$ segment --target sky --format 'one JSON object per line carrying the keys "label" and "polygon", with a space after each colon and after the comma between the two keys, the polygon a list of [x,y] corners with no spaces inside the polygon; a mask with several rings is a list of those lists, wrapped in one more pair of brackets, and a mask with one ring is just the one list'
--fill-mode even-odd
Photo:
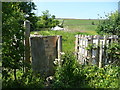
{"label": "sky", "polygon": [[[90,3],[90,0],[89,1],[89,2],[86,0],[84,0],[84,3],[82,0],[76,1],[78,0],[70,1],[70,0],[65,2],[65,0],[63,1],[64,0],[58,1],[60,0],[56,1],[58,0],[54,1],[56,0],[46,0],[46,2],[44,2],[41,0],[42,1],[37,2],[39,1],[34,1],[37,9],[38,10],[34,11],[37,16],[38,16],[42,15],[42,11],[49,10],[49,12],[51,15],[55,15],[57,19],[58,18],[68,18],[83,19],[97,19],[101,17],[105,17],[105,15],[109,13],[114,12],[117,10],[118,10],[118,0],[106,0],[102,1],[102,0],[101,1],[97,0],[97,2],[94,0],[92,0]],[[103,2],[105,1],[110,1],[108,2]],[[98,15],[99,13],[99,17]]]}

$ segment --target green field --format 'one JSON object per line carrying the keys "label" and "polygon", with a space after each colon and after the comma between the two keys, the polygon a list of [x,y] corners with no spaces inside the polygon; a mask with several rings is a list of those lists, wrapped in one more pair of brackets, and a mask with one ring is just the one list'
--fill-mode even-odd
{"label": "green field", "polygon": [[67,24],[68,26],[75,25],[92,25],[92,21],[93,22],[96,24],[100,23],[99,22],[99,20],[95,19],[65,19],[64,22],[65,27]]}
{"label": "green field", "polygon": [[[89,35],[86,33],[77,32],[73,32],[59,31],[38,31],[38,34],[46,36],[49,35],[54,35],[52,36],[57,35],[61,35],[62,37],[62,41],[63,51],[65,52],[69,51],[67,52],[74,52],[75,42],[75,35],[80,34]],[[31,32],[31,34],[34,34],[36,32]]]}
{"label": "green field", "polygon": [[[95,30],[96,30],[98,23],[99,25],[99,20],[97,19],[64,19],[64,24],[63,25],[66,31],[75,32],[83,32],[95,35],[97,34]],[[62,20],[58,20],[61,22],[62,22]],[[94,25],[91,24],[94,23]]]}

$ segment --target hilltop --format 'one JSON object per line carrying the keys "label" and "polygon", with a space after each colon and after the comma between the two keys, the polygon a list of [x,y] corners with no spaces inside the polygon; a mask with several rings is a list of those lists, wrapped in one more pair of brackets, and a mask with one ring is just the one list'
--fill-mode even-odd
{"label": "hilltop", "polygon": [[63,21],[64,19],[64,21],[63,25],[66,31],[75,32],[86,32],[92,34],[97,34],[95,30],[96,30],[98,23],[99,25],[99,20],[97,19],[81,19],[67,18],[57,18],[60,22],[61,24]]}

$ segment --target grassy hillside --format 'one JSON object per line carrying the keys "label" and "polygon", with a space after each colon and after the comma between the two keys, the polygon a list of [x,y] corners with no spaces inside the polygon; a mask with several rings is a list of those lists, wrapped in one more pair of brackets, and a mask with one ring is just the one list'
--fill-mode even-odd
{"label": "grassy hillside", "polygon": [[[83,32],[95,35],[96,34],[97,34],[95,30],[96,30],[97,26],[97,25],[99,22],[99,20],[95,19],[64,19],[64,24],[63,24],[66,31],[75,32]],[[59,21],[62,22],[62,20]],[[92,24],[93,22],[94,24],[95,25]]]}
{"label": "grassy hillside", "polygon": [[99,22],[99,20],[95,19],[65,19],[64,22],[65,27],[67,24],[68,26],[75,25],[92,25],[92,21],[93,22],[96,24],[100,23]]}

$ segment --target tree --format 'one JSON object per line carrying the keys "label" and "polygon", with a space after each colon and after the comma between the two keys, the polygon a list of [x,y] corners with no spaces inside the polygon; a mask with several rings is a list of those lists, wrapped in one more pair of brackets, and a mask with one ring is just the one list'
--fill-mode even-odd
{"label": "tree", "polygon": [[42,28],[50,28],[54,27],[59,24],[59,21],[55,19],[55,15],[53,15],[49,14],[49,11],[47,10],[42,12],[42,16],[38,17],[39,18],[37,22],[37,28],[38,30]]}
{"label": "tree", "polygon": [[15,80],[17,79],[16,72],[17,69],[21,69],[22,65],[23,56],[24,48],[23,39],[24,41],[24,35],[23,20],[25,20],[24,17],[24,13],[20,11],[19,7],[19,3],[11,2],[7,3],[9,2],[3,2],[2,4],[2,8],[7,8],[2,10],[2,48],[3,46],[2,51],[2,61],[3,71],[2,75],[3,73],[3,78],[4,78],[8,79],[6,78],[10,75],[9,74],[14,72],[14,76]]}
{"label": "tree", "polygon": [[107,34],[116,35],[120,35],[120,12],[119,14],[117,10],[116,12],[109,14],[111,15],[106,15],[106,19],[101,21],[100,22],[97,28],[97,32],[100,34]]}
{"label": "tree", "polygon": [[[2,5],[3,10],[2,11],[2,88],[8,89],[11,88],[39,88],[43,87],[43,81],[40,76],[39,74],[35,74],[28,66],[30,66],[30,64],[28,64],[24,63],[24,48],[25,50],[24,41],[24,37],[25,39],[24,32],[23,21],[27,19],[24,16],[27,14],[21,10],[20,6],[21,2],[3,2]],[[26,67],[30,69],[26,72],[25,73],[23,67]]]}
{"label": "tree", "polygon": [[[34,6],[33,3],[28,2],[22,3],[24,2],[3,2],[2,4],[2,8],[6,8],[2,10],[2,59],[3,73],[2,71],[3,77],[6,81],[11,74],[15,75],[14,76],[14,79],[17,80],[17,77],[16,72],[22,69],[24,65],[24,48],[25,50],[24,45],[24,30],[23,23],[25,19],[27,19],[32,20],[33,16],[33,12],[32,14],[31,12],[34,7]],[[27,14],[30,16],[26,18],[24,17]],[[24,7],[22,6],[26,5],[28,6]],[[33,23],[32,21],[32,25],[34,25]],[[33,7],[31,7],[32,5]]]}
{"label": "tree", "polygon": [[37,16],[35,16],[35,14],[31,11],[36,10],[36,4],[35,6],[34,2],[21,2],[19,5],[20,10],[22,10],[26,17],[27,18],[25,19],[30,21],[30,26],[31,24],[30,30],[33,31],[36,29],[36,23],[38,19],[37,20]]}

